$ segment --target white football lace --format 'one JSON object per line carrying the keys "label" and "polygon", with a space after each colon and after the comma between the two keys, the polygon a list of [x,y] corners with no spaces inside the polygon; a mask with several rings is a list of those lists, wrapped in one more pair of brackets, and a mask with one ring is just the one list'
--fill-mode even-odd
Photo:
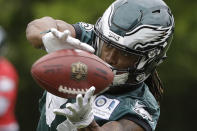
{"label": "white football lace", "polygon": [[69,88],[65,86],[61,85],[60,85],[58,89],[59,92],[70,94],[85,94],[85,92],[89,89],[79,89]]}

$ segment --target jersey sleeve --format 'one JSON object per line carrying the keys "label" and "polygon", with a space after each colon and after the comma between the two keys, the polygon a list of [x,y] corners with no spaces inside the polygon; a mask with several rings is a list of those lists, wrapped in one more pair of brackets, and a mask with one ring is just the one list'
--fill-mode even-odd
{"label": "jersey sleeve", "polygon": [[73,26],[76,32],[76,38],[83,42],[88,44],[91,45],[92,45],[93,40],[94,38],[94,34],[93,32],[94,26],[91,24],[86,23],[82,22],[78,22],[80,23],[73,24]]}

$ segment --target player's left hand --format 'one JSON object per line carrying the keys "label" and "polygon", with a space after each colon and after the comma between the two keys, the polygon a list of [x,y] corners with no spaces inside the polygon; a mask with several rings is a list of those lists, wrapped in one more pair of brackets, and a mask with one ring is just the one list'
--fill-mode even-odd
{"label": "player's left hand", "polygon": [[85,94],[83,98],[82,94],[78,94],[76,98],[76,103],[70,104],[72,103],[67,103],[65,109],[54,109],[54,113],[60,115],[66,116],[69,121],[77,128],[82,128],[86,127],[93,121],[94,117],[92,110],[92,104],[94,100],[95,96],[93,96],[95,89],[96,88],[92,86]]}

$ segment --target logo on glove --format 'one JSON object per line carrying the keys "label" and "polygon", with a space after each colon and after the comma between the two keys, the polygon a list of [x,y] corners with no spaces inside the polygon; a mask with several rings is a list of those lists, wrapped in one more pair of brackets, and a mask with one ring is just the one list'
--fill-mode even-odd
{"label": "logo on glove", "polygon": [[74,63],[71,65],[72,79],[73,79],[77,81],[85,80],[87,75],[87,71],[88,69],[87,65],[81,62],[76,62],[78,63]]}

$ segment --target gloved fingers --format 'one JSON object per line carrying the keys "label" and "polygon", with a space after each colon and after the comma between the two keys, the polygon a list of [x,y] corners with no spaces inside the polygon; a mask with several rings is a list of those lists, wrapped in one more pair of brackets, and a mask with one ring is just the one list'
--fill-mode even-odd
{"label": "gloved fingers", "polygon": [[91,97],[90,102],[91,103],[93,103],[96,97],[96,95],[95,95]]}
{"label": "gloved fingers", "polygon": [[76,98],[76,102],[79,107],[82,108],[83,106],[83,99],[82,94],[78,94]]}
{"label": "gloved fingers", "polygon": [[72,37],[71,35],[70,37],[71,33],[69,30],[65,30],[64,32],[61,32],[54,28],[51,28],[50,30],[54,36],[63,41],[64,42],[65,42],[76,48],[84,50],[89,52],[94,53],[94,51],[95,51],[93,47],[87,44],[82,42],[77,39]]}
{"label": "gloved fingers", "polygon": [[87,44],[82,42],[77,39],[70,36],[68,36],[67,41],[67,42],[76,48],[84,50],[89,52],[94,53],[94,51],[95,51],[93,47]]}
{"label": "gloved fingers", "polygon": [[80,46],[80,42],[81,43],[78,39],[74,38],[71,36],[70,35],[67,39],[67,42],[71,45],[75,47],[76,47]]}
{"label": "gloved fingers", "polygon": [[85,43],[82,43],[81,41],[80,45],[81,49],[89,52],[94,53],[95,51],[95,49],[91,46]]}
{"label": "gloved fingers", "polygon": [[66,41],[68,37],[71,33],[69,30],[65,30],[64,32],[61,32],[54,28],[51,28],[50,30],[54,36],[62,41],[62,42],[66,42]]}
{"label": "gloved fingers", "polygon": [[66,104],[66,109],[70,110],[70,111],[74,114],[72,115],[77,114],[77,110],[76,105],[69,103]]}
{"label": "gloved fingers", "polygon": [[61,115],[66,116],[66,114],[69,114],[67,113],[69,112],[64,109],[54,109],[53,112],[58,115]]}
{"label": "gloved fingers", "polygon": [[62,34],[60,38],[61,40],[65,42],[66,41],[67,41],[68,36],[72,34],[71,33],[69,30],[65,30]]}
{"label": "gloved fingers", "polygon": [[95,87],[93,85],[92,88],[91,86],[85,94],[84,99],[84,103],[86,103],[90,102],[90,100],[94,93],[95,89]]}
{"label": "gloved fingers", "polygon": [[53,35],[58,38],[60,38],[62,34],[63,33],[59,31],[55,28],[51,28],[50,30]]}
{"label": "gloved fingers", "polygon": [[68,117],[73,117],[75,115],[71,110],[66,108],[65,111],[65,116]]}

